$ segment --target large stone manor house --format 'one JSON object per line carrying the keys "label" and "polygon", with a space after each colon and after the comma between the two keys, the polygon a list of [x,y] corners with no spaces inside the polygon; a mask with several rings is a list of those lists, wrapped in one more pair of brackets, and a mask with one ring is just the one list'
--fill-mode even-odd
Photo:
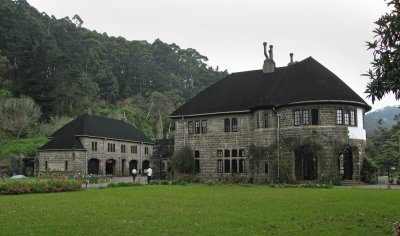
{"label": "large stone manor house", "polygon": [[50,136],[51,140],[39,149],[37,154],[38,160],[37,175],[42,176],[65,176],[79,174],[109,175],[116,176],[129,176],[133,168],[138,169],[141,173],[149,167],[154,143],[139,130],[126,122],[124,121],[85,114],[67,124]]}
{"label": "large stone manor house", "polygon": [[[231,180],[245,181],[250,179],[262,183],[275,181],[279,179],[296,182],[306,181],[343,180],[360,181],[360,174],[365,153],[366,135],[363,124],[364,114],[372,108],[339,78],[312,57],[307,58],[299,62],[294,62],[292,53],[288,66],[276,67],[273,58],[272,45],[268,53],[264,42],[264,51],[265,59],[263,69],[236,73],[231,74],[206,89],[174,111],[170,116],[175,122],[175,153],[185,145],[190,146],[194,153],[197,175],[204,180]],[[255,155],[252,150],[264,150],[261,155]]]}

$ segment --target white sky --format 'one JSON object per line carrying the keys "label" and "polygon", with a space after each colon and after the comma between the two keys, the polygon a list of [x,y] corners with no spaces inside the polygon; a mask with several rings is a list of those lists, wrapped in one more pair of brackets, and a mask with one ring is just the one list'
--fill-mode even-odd
{"label": "white sky", "polygon": [[[227,69],[230,73],[248,70],[261,69],[264,58],[262,41],[274,45],[274,59],[277,66],[285,66],[289,61],[289,53],[293,51],[295,60],[299,61],[311,56],[337,75],[371,105],[371,101],[364,93],[368,78],[360,75],[367,71],[372,60],[372,51],[366,51],[365,42],[373,39],[374,22],[388,10],[384,0],[259,0],[95,0],[28,0],[29,3],[40,11],[61,18],[78,14],[84,22],[83,27],[102,33],[106,32],[109,36],[121,36],[129,40],[146,40],[151,43],[157,38],[168,43],[175,43],[182,48],[193,48],[209,58],[208,64],[214,67],[218,65],[221,70]],[[373,110],[392,105],[399,105],[392,94],[373,105]]]}

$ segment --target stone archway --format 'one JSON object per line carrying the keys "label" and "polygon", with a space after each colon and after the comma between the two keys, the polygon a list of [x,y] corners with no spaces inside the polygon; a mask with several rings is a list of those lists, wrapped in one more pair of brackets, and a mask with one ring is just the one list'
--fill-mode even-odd
{"label": "stone archway", "polygon": [[348,148],[344,154],[343,152],[343,179],[346,180],[352,180],[353,178],[353,169],[354,163],[353,156],[353,152],[349,147],[349,150]]}
{"label": "stone archway", "polygon": [[296,180],[314,180],[318,179],[318,159],[316,153],[306,149],[298,149],[296,150],[295,151],[295,174]]}
{"label": "stone archway", "polygon": [[129,173],[131,174],[133,169],[136,169],[138,172],[138,164],[137,160],[131,160],[129,163]]}
{"label": "stone archway", "polygon": [[106,162],[106,172],[105,170],[106,175],[109,175],[114,176],[115,174],[115,165],[116,161],[112,159],[108,159]]}
{"label": "stone archway", "polygon": [[87,169],[88,167],[87,173],[90,174],[99,175],[99,160],[97,159],[91,159],[88,161],[88,165]]}

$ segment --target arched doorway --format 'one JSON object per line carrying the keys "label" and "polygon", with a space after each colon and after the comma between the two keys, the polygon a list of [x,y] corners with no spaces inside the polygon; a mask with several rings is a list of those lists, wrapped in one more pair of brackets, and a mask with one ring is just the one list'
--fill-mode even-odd
{"label": "arched doorway", "polygon": [[88,162],[88,171],[87,169],[88,174],[98,175],[99,173],[99,160],[97,159],[90,159]]}
{"label": "arched doorway", "polygon": [[351,150],[348,150],[348,151],[344,153],[343,158],[343,179],[348,180],[352,180],[353,174],[353,155]]}
{"label": "arched doorway", "polygon": [[295,153],[295,175],[297,180],[316,180],[318,177],[318,160],[315,153],[303,150],[296,150]]}
{"label": "arched doorway", "polygon": [[114,176],[115,174],[115,163],[116,161],[112,159],[108,159],[106,162],[106,175],[110,175]]}
{"label": "arched doorway", "polygon": [[142,162],[142,173],[145,174],[145,172],[144,171],[148,169],[150,165],[149,166],[149,162],[150,161],[146,160]]}
{"label": "arched doorway", "polygon": [[138,164],[137,160],[131,160],[129,163],[129,171],[130,175],[132,173],[132,169],[136,169],[138,172],[138,168],[137,164]]}

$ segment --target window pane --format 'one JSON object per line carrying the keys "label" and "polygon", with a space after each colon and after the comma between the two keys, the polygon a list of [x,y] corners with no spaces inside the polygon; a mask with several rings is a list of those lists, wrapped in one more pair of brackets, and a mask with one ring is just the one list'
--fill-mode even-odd
{"label": "window pane", "polygon": [[222,150],[218,150],[217,153],[217,154],[218,157],[222,157],[223,155],[223,151]]}
{"label": "window pane", "polygon": [[343,123],[343,113],[341,109],[338,109],[337,112],[336,123],[340,125],[344,124]]}
{"label": "window pane", "polygon": [[245,161],[242,159],[240,159],[239,162],[239,173],[244,173],[245,171]]}
{"label": "window pane", "polygon": [[295,126],[299,126],[300,124],[300,111],[296,110],[295,112],[294,110],[294,124]]}
{"label": "window pane", "polygon": [[199,158],[200,157],[200,153],[197,149],[195,152],[195,156],[194,154],[195,158]]}
{"label": "window pane", "polygon": [[350,123],[350,117],[348,116],[350,116],[348,111],[345,111],[344,118],[344,123],[345,125],[349,125]]}
{"label": "window pane", "polygon": [[268,113],[265,113],[264,116],[264,128],[268,128]]}
{"label": "window pane", "polygon": [[240,157],[244,157],[245,155],[245,150],[244,149],[240,149],[239,151],[239,155]]}
{"label": "window pane", "polygon": [[231,160],[228,159],[224,160],[224,173],[230,173],[230,161]]}
{"label": "window pane", "polygon": [[232,157],[237,157],[238,155],[238,153],[236,149],[233,149],[232,152]]}
{"label": "window pane", "polygon": [[226,132],[230,132],[230,119],[225,119],[224,122],[224,131]]}
{"label": "window pane", "polygon": [[195,121],[195,133],[198,134],[200,133],[200,121]]}
{"label": "window pane", "polygon": [[225,150],[224,153],[224,157],[230,157],[230,150]]}
{"label": "window pane", "polygon": [[312,119],[312,125],[319,125],[319,114],[318,109],[312,109],[311,113]]}
{"label": "window pane", "polygon": [[207,131],[207,121],[205,120],[204,119],[201,123],[201,131],[202,133],[206,133]]}
{"label": "window pane", "polygon": [[234,159],[233,158],[231,165],[232,163],[232,173],[238,173],[238,160]]}
{"label": "window pane", "polygon": [[350,113],[350,125],[352,126],[356,126],[357,125],[356,122],[356,117],[355,112],[353,109]]}
{"label": "window pane", "polygon": [[217,163],[217,171],[218,173],[222,173],[223,171],[223,161],[222,160],[218,160]]}
{"label": "window pane", "polygon": [[232,118],[232,132],[237,132],[238,127],[237,118]]}
{"label": "window pane", "polygon": [[188,132],[189,134],[193,134],[194,131],[192,130],[194,129],[193,126],[193,121],[189,121],[188,124]]}
{"label": "window pane", "polygon": [[303,118],[302,116],[303,125],[309,125],[309,111],[307,110],[303,110],[302,112]]}

